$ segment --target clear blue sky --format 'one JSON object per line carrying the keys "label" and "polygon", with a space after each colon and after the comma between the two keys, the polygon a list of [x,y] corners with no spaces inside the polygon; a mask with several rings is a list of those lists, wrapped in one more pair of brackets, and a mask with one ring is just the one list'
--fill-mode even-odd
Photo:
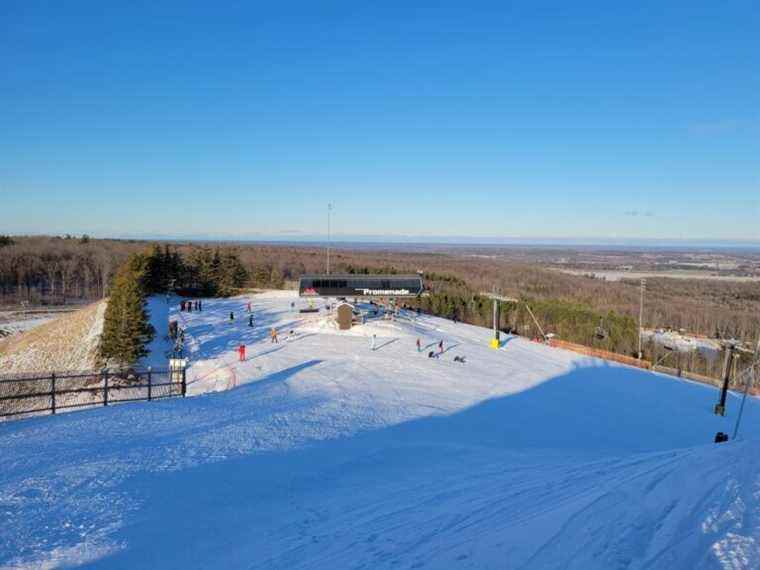
{"label": "clear blue sky", "polygon": [[91,233],[97,235],[202,235],[291,238],[325,233],[325,203],[335,201],[334,229],[339,236],[372,235],[616,238],[760,239],[760,11],[756,2],[559,2],[555,3],[269,2],[5,2],[0,3],[0,233]]}

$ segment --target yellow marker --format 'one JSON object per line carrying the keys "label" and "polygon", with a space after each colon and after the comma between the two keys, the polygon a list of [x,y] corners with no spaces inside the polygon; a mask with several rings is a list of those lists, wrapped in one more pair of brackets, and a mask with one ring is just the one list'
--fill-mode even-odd
{"label": "yellow marker", "polygon": [[500,347],[500,342],[495,337],[491,342],[490,344],[491,348],[495,349],[499,349]]}

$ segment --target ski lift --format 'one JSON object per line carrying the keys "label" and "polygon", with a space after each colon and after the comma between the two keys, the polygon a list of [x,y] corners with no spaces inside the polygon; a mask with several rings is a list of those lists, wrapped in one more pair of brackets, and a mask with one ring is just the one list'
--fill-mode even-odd
{"label": "ski lift", "polygon": [[604,322],[603,317],[600,317],[599,324],[595,330],[595,335],[597,339],[602,340],[606,340],[609,335],[607,329],[603,326]]}

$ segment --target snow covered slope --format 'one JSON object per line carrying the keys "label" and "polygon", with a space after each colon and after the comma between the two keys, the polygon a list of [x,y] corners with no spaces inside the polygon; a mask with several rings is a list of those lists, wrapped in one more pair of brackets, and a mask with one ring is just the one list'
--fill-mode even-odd
{"label": "snow covered slope", "polygon": [[96,368],[97,350],[103,327],[104,317],[107,301],[101,301],[76,311],[62,315],[42,323],[21,335],[9,337],[0,341],[0,374],[10,374],[14,373],[91,370]]}
{"label": "snow covered slope", "polygon": [[[727,419],[711,415],[716,389],[602,362],[513,337],[498,352],[487,347],[490,331],[430,317],[371,322],[342,334],[321,317],[307,317],[291,310],[292,293],[272,292],[250,298],[204,301],[204,312],[181,315],[158,300],[150,302],[157,330],[165,331],[167,317],[179,318],[187,328],[191,362],[188,375],[191,398],[126,405],[0,424],[0,567],[53,567],[76,564],[100,568],[759,568],[760,559],[760,405],[752,399],[745,412],[742,440],[719,446],[710,443],[716,431],[731,431],[738,406],[732,395]],[[252,300],[256,326],[249,328],[244,306]],[[446,352],[438,359],[426,356],[441,339]],[[239,363],[235,350],[242,339],[247,347],[247,360]],[[268,340],[271,326],[278,328],[280,344]],[[414,344],[418,336],[428,348],[419,354]],[[152,362],[162,359],[160,338]]]}

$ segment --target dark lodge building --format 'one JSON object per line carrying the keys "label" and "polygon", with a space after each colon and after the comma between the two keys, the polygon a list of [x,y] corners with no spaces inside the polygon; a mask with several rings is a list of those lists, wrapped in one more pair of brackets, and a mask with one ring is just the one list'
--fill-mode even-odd
{"label": "dark lodge building", "polygon": [[318,274],[301,276],[299,284],[299,295],[303,297],[350,297],[354,298],[389,297],[395,298],[402,297],[417,297],[423,292],[423,282],[420,275],[396,275]]}

